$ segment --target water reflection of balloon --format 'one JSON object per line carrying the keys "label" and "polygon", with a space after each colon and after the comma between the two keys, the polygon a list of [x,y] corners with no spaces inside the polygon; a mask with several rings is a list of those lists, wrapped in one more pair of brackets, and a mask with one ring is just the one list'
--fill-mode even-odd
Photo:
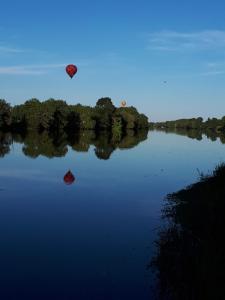
{"label": "water reflection of balloon", "polygon": [[77,67],[75,65],[71,64],[70,64],[66,66],[66,71],[68,75],[72,78],[77,72]]}
{"label": "water reflection of balloon", "polygon": [[75,178],[71,171],[70,170],[65,174],[63,179],[64,179],[65,184],[69,185],[73,183],[75,180]]}
{"label": "water reflection of balloon", "polygon": [[121,107],[125,107],[126,106],[126,102],[127,101],[123,100],[121,102]]}

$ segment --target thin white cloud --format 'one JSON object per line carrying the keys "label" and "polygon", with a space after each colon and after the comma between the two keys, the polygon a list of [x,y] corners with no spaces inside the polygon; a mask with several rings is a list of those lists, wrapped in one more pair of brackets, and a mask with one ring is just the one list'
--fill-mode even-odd
{"label": "thin white cloud", "polygon": [[225,74],[225,61],[223,60],[219,61],[209,62],[205,64],[205,71],[200,74],[203,76],[210,76],[221,75]]}
{"label": "thin white cloud", "polygon": [[212,69],[218,66],[218,63],[216,62],[210,62],[206,64],[207,67],[211,69]]}
{"label": "thin white cloud", "polygon": [[199,75],[206,76],[210,76],[221,75],[225,74],[225,70],[211,70],[213,71],[204,72]]}
{"label": "thin white cloud", "polygon": [[0,46],[0,53],[20,53],[25,52],[25,50],[17,48],[10,47],[4,46]]}
{"label": "thin white cloud", "polygon": [[200,71],[200,70],[195,72],[189,73],[184,73],[177,75],[171,75],[167,77],[168,79],[168,81],[173,81],[178,78],[181,79],[181,78],[185,79],[194,78],[215,76],[224,76],[225,74],[225,69],[223,70],[206,70]]}
{"label": "thin white cloud", "polygon": [[66,63],[64,62],[65,63],[39,64],[24,65],[8,66],[0,66],[0,76],[1,74],[10,75],[38,75],[45,74],[49,73],[52,69],[63,68],[71,61],[75,61],[78,68],[82,66],[82,67],[86,67],[90,65],[92,61],[83,59],[77,60],[72,59]]}
{"label": "thin white cloud", "polygon": [[14,66],[0,66],[0,74],[11,75],[39,75],[43,74],[48,73],[48,71],[52,69],[65,67],[65,64],[43,64],[41,65],[32,65]]}
{"label": "thin white cloud", "polygon": [[17,67],[0,67],[0,74],[9,75],[39,75],[44,73],[43,71],[39,70],[35,70],[29,69],[25,67],[19,66],[15,66]]}
{"label": "thin white cloud", "polygon": [[219,61],[211,62],[206,63],[206,67],[210,70],[214,70],[220,68],[221,68],[225,69],[225,61],[223,60]]}
{"label": "thin white cloud", "polygon": [[163,30],[164,31],[154,32],[148,35],[148,44],[147,48],[150,50],[171,51],[191,51],[208,50],[225,49],[225,31],[219,30],[207,30],[195,32],[183,32]]}

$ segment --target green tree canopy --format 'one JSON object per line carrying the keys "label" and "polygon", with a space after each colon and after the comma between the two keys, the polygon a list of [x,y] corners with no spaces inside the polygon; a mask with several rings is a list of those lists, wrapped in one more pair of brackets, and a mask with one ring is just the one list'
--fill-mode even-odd
{"label": "green tree canopy", "polygon": [[4,128],[10,125],[11,123],[11,107],[4,99],[0,99],[0,128]]}

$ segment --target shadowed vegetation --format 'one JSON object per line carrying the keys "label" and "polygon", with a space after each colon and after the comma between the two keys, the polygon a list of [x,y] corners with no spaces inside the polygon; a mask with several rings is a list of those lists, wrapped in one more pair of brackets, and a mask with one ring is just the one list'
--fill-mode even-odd
{"label": "shadowed vegetation", "polygon": [[166,204],[163,210],[163,216],[167,221],[166,227],[161,230],[157,241],[158,253],[151,263],[151,267],[156,271],[157,277],[157,281],[158,299],[177,300],[199,300],[204,299],[208,300],[215,299],[220,300],[224,299],[225,291],[224,281],[225,259],[225,244],[223,240],[225,233],[225,220],[224,216],[225,208],[225,165],[222,164],[214,170],[213,174],[205,176],[200,174],[200,181],[182,190],[167,196]]}

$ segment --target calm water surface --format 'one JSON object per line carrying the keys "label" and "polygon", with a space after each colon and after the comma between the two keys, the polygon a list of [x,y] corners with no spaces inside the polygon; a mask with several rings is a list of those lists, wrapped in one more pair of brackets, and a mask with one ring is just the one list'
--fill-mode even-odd
{"label": "calm water surface", "polygon": [[[198,180],[199,172],[209,173],[218,163],[225,161],[225,145],[218,139],[212,141],[205,136],[200,140],[171,133],[150,131],[147,138],[125,137],[122,142],[115,144],[106,136],[84,138],[80,137],[79,142],[49,141],[46,136],[24,139],[19,137],[13,138],[9,135],[1,135],[0,180],[0,299],[82,299],[111,299],[115,300],[134,299],[154,299],[154,276],[147,266],[156,251],[154,242],[161,223],[161,211],[163,200],[168,193],[174,192]],[[69,169],[75,175],[74,184],[66,185],[62,179]]]}

